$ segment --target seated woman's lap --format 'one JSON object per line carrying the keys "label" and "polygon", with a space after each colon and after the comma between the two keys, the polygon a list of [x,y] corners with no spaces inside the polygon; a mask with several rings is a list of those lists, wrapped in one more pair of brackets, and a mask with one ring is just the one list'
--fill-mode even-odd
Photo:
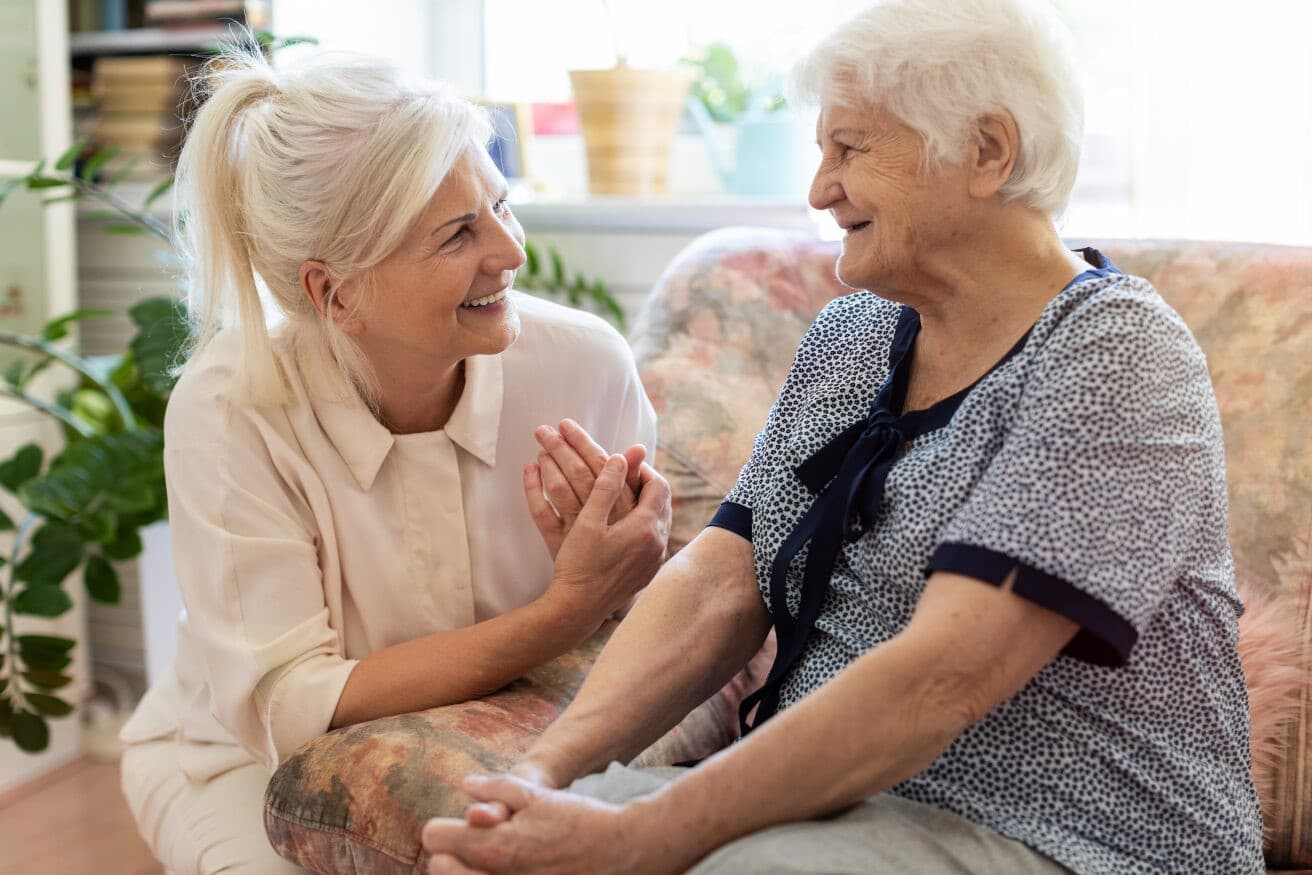
{"label": "seated woman's lap", "polygon": [[204,783],[190,781],[177,764],[176,744],[171,739],[131,746],[125,753],[121,765],[123,791],[143,837],[172,875],[301,875],[306,871],[280,858],[266,840],[263,822],[263,798],[269,775],[263,767],[253,763],[224,773]]}
{"label": "seated woman's lap", "polygon": [[[715,850],[685,875],[734,875],[748,871],[757,875],[901,875],[910,871],[927,875],[1070,875],[1070,870],[1020,843],[952,814],[886,793],[830,818],[780,825],[744,837]],[[679,768],[630,769],[613,763],[606,772],[581,778],[569,787],[572,792],[615,804],[656,790],[688,770]]]}

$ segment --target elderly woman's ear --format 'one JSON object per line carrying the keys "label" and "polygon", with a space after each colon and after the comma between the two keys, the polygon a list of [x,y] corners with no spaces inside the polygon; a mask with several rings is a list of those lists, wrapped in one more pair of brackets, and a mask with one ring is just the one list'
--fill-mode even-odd
{"label": "elderly woman's ear", "polygon": [[347,334],[357,334],[363,326],[356,313],[358,309],[351,297],[346,285],[337,282],[331,275],[322,261],[308,260],[301,264],[299,274],[301,288],[321,317],[333,320],[341,331]]}
{"label": "elderly woman's ear", "polygon": [[1019,129],[1011,113],[1004,110],[998,110],[981,116],[975,121],[973,145],[967,152],[967,161],[973,163],[969,187],[970,195],[979,198],[991,198],[1010,180],[1017,159],[1020,145]]}

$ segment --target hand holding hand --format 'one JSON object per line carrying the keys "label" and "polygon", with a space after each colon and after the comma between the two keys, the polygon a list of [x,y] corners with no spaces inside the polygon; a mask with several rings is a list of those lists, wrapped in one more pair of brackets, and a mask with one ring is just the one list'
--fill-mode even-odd
{"label": "hand holding hand", "polygon": [[624,486],[628,464],[624,456],[611,456],[595,482],[587,500],[558,549],[552,581],[543,597],[557,601],[566,615],[593,629],[605,618],[624,608],[635,594],[648,584],[663,561],[668,539],[671,515],[669,485],[649,466],[643,465],[639,472],[639,498],[633,510],[615,523],[610,522],[611,513]]}
{"label": "hand holding hand", "polygon": [[[534,432],[541,449],[537,461],[524,468],[524,488],[530,512],[554,560],[563,541],[575,522],[606,462],[607,454],[584,429],[572,420],[565,419],[556,430],[543,424]],[[629,469],[625,487],[621,492],[611,513],[609,523],[617,522],[636,507],[646,449],[641,445],[634,445],[623,452]]]}

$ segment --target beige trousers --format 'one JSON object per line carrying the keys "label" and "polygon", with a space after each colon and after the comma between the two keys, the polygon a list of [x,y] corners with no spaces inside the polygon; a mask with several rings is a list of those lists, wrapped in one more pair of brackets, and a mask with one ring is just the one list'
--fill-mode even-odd
{"label": "beige trousers", "polygon": [[[1071,870],[1016,841],[944,811],[888,794],[881,794],[833,817],[772,827],[744,837],[715,850],[685,874],[690,875],[919,875],[1073,875]],[[654,791],[683,773],[679,768],[632,769],[613,763],[606,771],[576,781],[569,790],[613,804]]]}
{"label": "beige trousers", "polygon": [[171,739],[131,745],[123,756],[121,770],[123,791],[140,832],[156,857],[174,875],[300,875],[305,871],[279,857],[267,841],[263,821],[263,800],[269,774],[258,764],[240,767],[200,784],[184,775],[177,761],[176,745]]}

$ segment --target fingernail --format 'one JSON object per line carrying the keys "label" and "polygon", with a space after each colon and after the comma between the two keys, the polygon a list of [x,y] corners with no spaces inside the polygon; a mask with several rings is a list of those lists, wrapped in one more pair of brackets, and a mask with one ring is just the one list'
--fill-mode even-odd
{"label": "fingernail", "polygon": [[622,456],[610,456],[606,464],[605,470],[613,472],[620,472],[624,469],[625,463]]}

